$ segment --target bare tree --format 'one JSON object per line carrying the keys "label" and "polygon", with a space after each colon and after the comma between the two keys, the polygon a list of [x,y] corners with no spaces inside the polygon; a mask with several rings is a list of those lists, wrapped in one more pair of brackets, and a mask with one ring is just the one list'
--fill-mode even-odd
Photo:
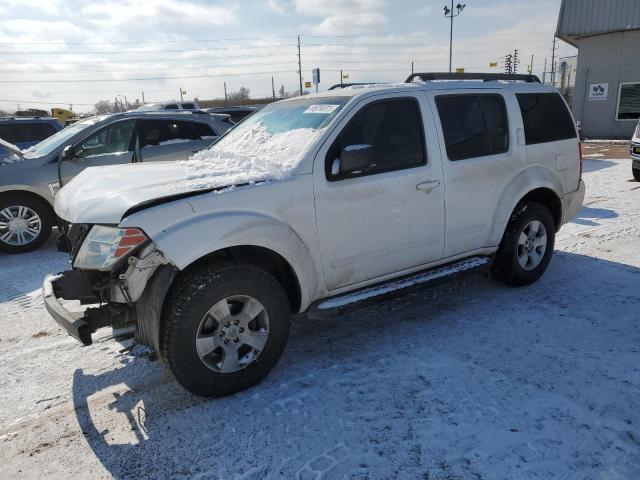
{"label": "bare tree", "polygon": [[99,100],[94,106],[93,113],[97,115],[113,113],[115,112],[115,105],[107,100]]}
{"label": "bare tree", "polygon": [[249,89],[245,87],[241,87],[238,92],[232,92],[228,94],[228,99],[231,100],[242,100],[249,99],[250,97],[250,91]]}

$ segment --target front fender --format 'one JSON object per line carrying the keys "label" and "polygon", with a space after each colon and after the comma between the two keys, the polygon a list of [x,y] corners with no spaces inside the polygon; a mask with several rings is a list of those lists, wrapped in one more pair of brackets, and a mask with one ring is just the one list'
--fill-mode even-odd
{"label": "front fender", "polygon": [[520,200],[530,192],[539,188],[546,188],[556,193],[559,199],[561,198],[562,186],[561,182],[554,171],[538,165],[534,165],[522,171],[516,176],[512,180],[503,191],[494,215],[492,232],[489,238],[492,246],[496,246],[500,243],[510,217]]}
{"label": "front fender", "polygon": [[[182,270],[206,255],[231,247],[244,246],[253,246],[266,248],[278,254],[288,262],[296,275],[300,286],[302,311],[310,304],[320,285],[319,269],[315,264],[313,255],[309,247],[297,233],[287,224],[278,219],[259,212],[241,211],[208,212],[199,214],[189,208],[189,202],[185,201],[181,206],[182,212],[171,212],[173,217],[180,220],[169,225],[165,223],[161,230],[155,231],[152,224],[156,223],[145,217],[144,211],[127,217],[120,225],[125,226],[137,226],[147,232],[162,252],[178,269]],[[154,212],[153,216],[161,215],[163,209],[159,208]]]}

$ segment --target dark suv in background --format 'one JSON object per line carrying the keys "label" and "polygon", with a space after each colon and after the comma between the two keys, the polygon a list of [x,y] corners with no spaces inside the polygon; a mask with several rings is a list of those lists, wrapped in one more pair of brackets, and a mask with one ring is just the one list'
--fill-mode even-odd
{"label": "dark suv in background", "polygon": [[[56,133],[62,129],[63,125],[59,120],[48,117],[44,118],[38,117],[30,118],[9,117],[5,118],[0,118],[0,138],[8,142],[17,146],[21,149],[26,149],[38,143]],[[10,152],[6,149],[0,146],[0,158],[9,156]]]}

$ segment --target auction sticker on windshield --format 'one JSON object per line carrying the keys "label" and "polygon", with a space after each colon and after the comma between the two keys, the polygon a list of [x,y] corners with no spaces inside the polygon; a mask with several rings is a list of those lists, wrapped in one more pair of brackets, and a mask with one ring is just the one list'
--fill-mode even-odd
{"label": "auction sticker on windshield", "polygon": [[333,104],[318,104],[314,105],[310,105],[303,113],[311,113],[328,114],[334,112],[341,105]]}

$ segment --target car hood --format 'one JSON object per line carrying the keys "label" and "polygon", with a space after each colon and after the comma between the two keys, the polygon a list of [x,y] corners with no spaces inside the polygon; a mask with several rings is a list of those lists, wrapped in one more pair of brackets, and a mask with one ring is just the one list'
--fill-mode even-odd
{"label": "car hood", "polygon": [[60,218],[72,223],[118,224],[128,210],[137,205],[153,200],[172,197],[187,193],[212,190],[204,184],[200,190],[183,181],[182,187],[177,181],[187,176],[187,167],[184,162],[162,162],[164,163],[134,164],[94,167],[87,168],[75,177],[57,193],[55,203],[55,211]]}

